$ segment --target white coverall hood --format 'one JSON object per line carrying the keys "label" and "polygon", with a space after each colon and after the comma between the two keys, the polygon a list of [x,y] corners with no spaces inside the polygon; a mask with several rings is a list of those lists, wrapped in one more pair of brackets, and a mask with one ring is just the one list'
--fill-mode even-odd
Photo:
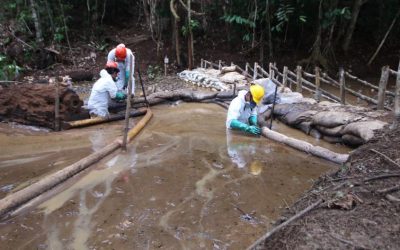
{"label": "white coverall hood", "polygon": [[104,69],[100,71],[100,79],[97,80],[93,86],[91,92],[88,103],[88,107],[90,111],[90,114],[92,114],[103,117],[107,117],[109,114],[108,110],[108,106],[110,98],[115,98],[118,90],[116,85],[110,74]]}
{"label": "white coverall hood", "polygon": [[249,117],[253,115],[257,116],[258,110],[258,108],[256,107],[252,109],[249,103],[246,103],[245,99],[245,95],[246,95],[248,91],[246,90],[242,90],[238,92],[238,96],[233,99],[229,107],[227,115],[226,123],[226,127],[230,129],[230,124],[232,120],[236,119],[240,121],[241,122],[248,124],[249,122]]}

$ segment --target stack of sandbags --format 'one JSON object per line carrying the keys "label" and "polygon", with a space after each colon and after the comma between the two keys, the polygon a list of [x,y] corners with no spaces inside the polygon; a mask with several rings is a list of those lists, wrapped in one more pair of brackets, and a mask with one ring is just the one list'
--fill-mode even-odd
{"label": "stack of sandbags", "polygon": [[274,114],[278,116],[281,121],[291,126],[299,128],[304,132],[317,138],[321,138],[332,143],[343,143],[352,146],[358,146],[367,142],[373,138],[376,131],[383,128],[387,123],[374,119],[378,116],[377,112],[371,112],[364,108],[349,106],[318,104],[298,103],[296,104],[280,104],[275,107]]}
{"label": "stack of sandbags", "polygon": [[213,76],[215,73],[214,71],[201,69],[196,69],[194,70],[185,70],[179,73],[178,74],[179,77],[184,80],[205,88],[210,88],[213,90],[220,91],[229,90],[230,88],[228,85],[222,82],[217,78]]}

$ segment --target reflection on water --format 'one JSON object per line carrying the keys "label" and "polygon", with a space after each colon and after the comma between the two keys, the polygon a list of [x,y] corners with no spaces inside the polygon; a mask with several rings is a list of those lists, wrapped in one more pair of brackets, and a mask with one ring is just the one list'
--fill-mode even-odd
{"label": "reflection on water", "polygon": [[[82,177],[72,185],[40,205],[39,209],[14,219],[11,223],[0,226],[1,244],[9,249],[28,248],[23,242],[30,241],[29,247],[80,249],[199,249],[243,249],[267,230],[286,205],[294,200],[322,173],[332,168],[331,164],[291,149],[261,137],[251,137],[244,134],[225,130],[226,111],[217,105],[182,104],[174,107],[163,106],[154,108],[154,117],[142,133],[130,144],[126,153],[118,151],[97,163]],[[103,132],[107,132],[107,128],[97,130],[93,127],[90,133],[86,134],[90,150],[98,150],[98,145],[107,142],[110,138],[102,139]],[[110,127],[117,135],[121,130],[122,122],[117,126]],[[34,228],[34,233],[21,229],[20,224]],[[19,230],[19,235],[14,234],[14,230]]]}

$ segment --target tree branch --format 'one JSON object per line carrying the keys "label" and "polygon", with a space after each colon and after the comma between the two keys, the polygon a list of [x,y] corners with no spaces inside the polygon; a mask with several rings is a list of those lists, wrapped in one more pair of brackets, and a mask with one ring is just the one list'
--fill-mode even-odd
{"label": "tree branch", "polygon": [[180,18],[177,13],[175,7],[174,9],[174,4],[175,0],[170,0],[170,10],[175,19],[178,21],[180,20]]}
{"label": "tree branch", "polygon": [[[200,15],[205,15],[205,13],[200,13],[193,10],[190,10],[190,11],[193,15],[202,16]],[[189,9],[182,0],[179,0],[179,1],[181,4],[186,10],[187,11],[189,11]]]}

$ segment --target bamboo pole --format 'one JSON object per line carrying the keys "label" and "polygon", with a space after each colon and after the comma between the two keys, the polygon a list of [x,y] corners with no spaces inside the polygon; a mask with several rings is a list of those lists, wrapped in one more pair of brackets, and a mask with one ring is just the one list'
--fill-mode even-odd
{"label": "bamboo pole", "polygon": [[59,112],[60,108],[60,94],[59,81],[57,80],[55,80],[56,89],[55,100],[55,123],[54,125],[55,131],[60,131],[60,116]]}
{"label": "bamboo pole", "polygon": [[246,75],[249,75],[248,72],[249,65],[246,61],[245,68]]}
{"label": "bamboo pole", "polygon": [[399,123],[400,123],[400,60],[399,62],[398,69],[396,77],[396,83],[395,96],[394,111],[395,117],[393,125],[394,128],[397,128]]}
{"label": "bamboo pole", "polygon": [[379,84],[378,99],[377,109],[379,110],[383,110],[384,109],[385,93],[389,75],[389,68],[388,66],[384,66],[383,68],[382,66],[382,71],[380,80]]}
{"label": "bamboo pole", "polygon": [[301,66],[297,66],[296,71],[296,82],[297,86],[296,91],[300,93],[302,93],[302,68]]}
{"label": "bamboo pole", "polygon": [[[131,73],[128,82],[128,97],[126,102],[125,119],[124,133],[123,137],[122,150],[126,151],[127,139],[127,137],[129,129],[129,121],[131,105],[131,100],[132,82],[132,75]],[[133,64],[132,62],[130,65],[130,72],[132,72],[132,68]],[[130,61],[133,62],[133,57],[134,56],[130,55]]]}
{"label": "bamboo pole", "polygon": [[341,154],[333,152],[325,148],[319,146],[315,146],[307,142],[286,136],[277,132],[271,130],[266,127],[262,127],[262,135],[270,139],[287,145],[304,152],[309,153],[313,155],[330,161],[339,164],[346,162],[349,156],[348,154]]}
{"label": "bamboo pole", "polygon": [[[286,66],[284,66],[283,71],[283,76],[282,81],[283,87],[281,91],[282,93],[287,86],[288,72],[288,67]],[[291,89],[291,85],[290,83],[290,87]]]}
{"label": "bamboo pole", "polygon": [[345,80],[344,69],[342,68],[340,68],[339,73],[340,92],[340,96],[341,104],[345,105],[346,104],[345,99],[345,89],[346,91]]}
{"label": "bamboo pole", "polygon": [[258,66],[257,62],[254,63],[253,76],[253,80],[256,80],[257,79],[257,75],[258,73],[257,72],[258,68],[257,70]]}
{"label": "bamboo pole", "polygon": [[315,98],[317,102],[320,102],[321,97],[320,84],[320,69],[317,67],[315,67],[315,83],[316,89],[315,87],[316,92],[315,94]]}
{"label": "bamboo pole", "polygon": [[205,68],[203,66],[204,60],[203,62],[203,58],[201,58],[201,63],[200,67],[203,68]]}

